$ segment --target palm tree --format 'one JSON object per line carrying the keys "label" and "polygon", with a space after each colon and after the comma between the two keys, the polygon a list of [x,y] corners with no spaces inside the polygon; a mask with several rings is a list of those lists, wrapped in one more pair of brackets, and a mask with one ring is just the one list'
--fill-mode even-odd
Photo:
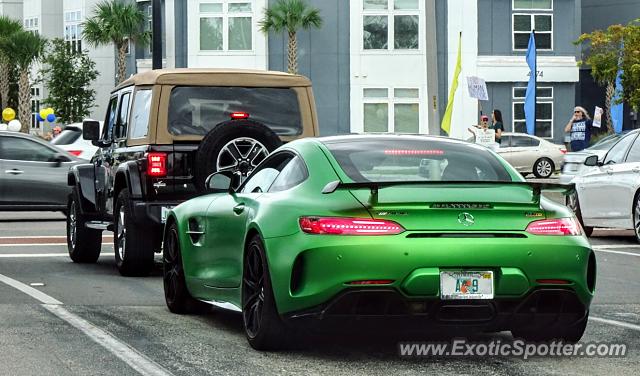
{"label": "palm tree", "polygon": [[9,57],[14,63],[18,69],[19,74],[18,83],[18,118],[22,123],[22,127],[21,132],[28,133],[31,119],[31,91],[30,72],[32,64],[38,61],[42,58],[47,41],[37,33],[22,30],[16,32],[5,38],[0,40],[0,49],[3,55]]}
{"label": "palm tree", "polygon": [[310,7],[305,0],[279,0],[275,5],[265,10],[265,18],[260,23],[260,28],[263,33],[267,33],[271,31],[279,33],[285,30],[288,32],[288,73],[297,74],[297,31],[300,29],[308,30],[312,27],[318,29],[322,26],[323,21],[320,15],[319,9]]}
{"label": "palm tree", "polygon": [[[12,65],[10,56],[5,55],[1,49],[0,51],[0,91],[1,105],[0,110],[8,107],[8,103],[10,87],[10,73]],[[22,30],[22,25],[20,22],[5,16],[0,16],[0,39],[8,38],[10,35],[18,31]]]}
{"label": "palm tree", "polygon": [[137,8],[136,3],[126,3],[121,0],[108,0],[97,4],[93,17],[89,18],[84,24],[83,37],[88,43],[94,47],[105,45],[113,44],[117,50],[117,79],[119,84],[126,79],[126,55],[129,42],[144,45],[148,45],[150,38],[150,33],[143,30],[143,26],[145,22],[146,18],[145,14]]}

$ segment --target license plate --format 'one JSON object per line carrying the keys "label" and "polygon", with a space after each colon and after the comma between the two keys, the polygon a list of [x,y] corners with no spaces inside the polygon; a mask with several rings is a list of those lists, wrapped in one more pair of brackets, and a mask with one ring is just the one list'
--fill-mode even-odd
{"label": "license plate", "polygon": [[161,223],[165,223],[167,218],[167,216],[169,212],[173,207],[161,207]]}
{"label": "license plate", "polygon": [[493,299],[494,296],[493,271],[440,271],[440,295],[442,300],[473,299]]}

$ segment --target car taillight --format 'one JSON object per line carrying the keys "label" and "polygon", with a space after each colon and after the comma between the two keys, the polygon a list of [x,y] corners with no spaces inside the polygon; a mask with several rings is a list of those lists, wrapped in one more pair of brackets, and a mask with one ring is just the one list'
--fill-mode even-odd
{"label": "car taillight", "polygon": [[166,176],[167,172],[167,153],[157,153],[147,153],[147,160],[148,164],[147,169],[147,175],[153,177],[162,177]]}
{"label": "car taillight", "polygon": [[243,112],[234,112],[229,116],[234,120],[238,120],[245,119],[249,118],[249,113]]}
{"label": "car taillight", "polygon": [[82,154],[82,150],[68,150],[68,154],[69,153],[75,156],[78,156]]}
{"label": "car taillight", "polygon": [[582,232],[579,223],[573,218],[559,218],[557,219],[538,220],[530,223],[527,227],[526,232],[536,235],[555,235],[560,236],[577,235],[581,235]]}
{"label": "car taillight", "polygon": [[560,150],[561,154],[567,154],[567,149],[565,148],[561,148]]}
{"label": "car taillight", "polygon": [[362,218],[326,217],[300,217],[299,222],[301,230],[306,233],[313,234],[353,235],[392,235],[399,234],[405,231],[403,227],[395,222],[384,220],[377,220]]}

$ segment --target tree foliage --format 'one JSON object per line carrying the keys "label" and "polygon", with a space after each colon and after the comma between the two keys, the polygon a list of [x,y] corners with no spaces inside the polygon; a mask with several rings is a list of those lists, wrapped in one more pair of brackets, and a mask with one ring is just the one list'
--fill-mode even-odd
{"label": "tree foliage", "polygon": [[95,63],[90,59],[85,51],[81,52],[72,51],[68,44],[63,39],[53,39],[51,47],[43,61],[44,65],[41,72],[44,82],[48,89],[49,96],[43,100],[50,107],[54,108],[61,123],[69,123],[80,122],[89,115],[94,104],[96,92],[91,88],[91,84],[97,77],[99,73],[95,68]]}
{"label": "tree foliage", "polygon": [[259,22],[260,30],[264,33],[271,31],[278,33],[285,31],[288,33],[288,72],[293,74],[297,73],[297,31],[301,29],[308,30],[312,28],[318,29],[322,27],[323,21],[320,15],[319,9],[311,7],[307,4],[305,0],[279,0],[276,4],[266,9],[264,19]]}
{"label": "tree foliage", "polygon": [[146,15],[142,11],[138,9],[135,2],[129,3],[122,0],[109,0],[98,3],[93,16],[86,21],[83,26],[83,38],[91,45],[95,47],[113,44],[117,50],[118,56],[118,82],[124,82],[126,73],[126,52],[129,41],[134,44],[145,46],[150,42],[150,32],[144,30],[144,26],[146,21]]}
{"label": "tree foliage", "polygon": [[576,44],[586,44],[585,57],[580,63],[590,66],[592,76],[596,82],[611,89],[615,82],[618,71],[622,69],[623,96],[622,100],[626,102],[637,111],[640,109],[640,18],[625,25],[611,25],[605,30],[598,30],[580,36]]}
{"label": "tree foliage", "polygon": [[[11,76],[12,71],[15,70],[15,66],[10,57],[5,55],[2,49],[0,49],[0,84],[1,110],[9,106],[11,94],[11,79],[15,80],[15,76]],[[12,19],[6,16],[0,16],[0,40],[8,38],[11,34],[22,30],[22,24],[17,20]],[[14,92],[15,96],[17,97],[17,92]]]}

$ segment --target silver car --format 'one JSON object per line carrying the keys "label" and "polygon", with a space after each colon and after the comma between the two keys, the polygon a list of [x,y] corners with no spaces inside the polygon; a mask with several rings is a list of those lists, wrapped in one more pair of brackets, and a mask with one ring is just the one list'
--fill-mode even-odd
{"label": "silver car", "polygon": [[584,165],[586,158],[591,155],[597,155],[599,160],[602,160],[607,153],[621,138],[625,134],[612,134],[601,139],[593,145],[579,152],[571,152],[565,155],[563,163],[562,172],[560,176],[560,184],[567,184],[572,183],[575,177],[581,175],[594,168]]}
{"label": "silver car", "polygon": [[78,158],[55,146],[45,141],[33,136],[17,132],[0,131],[0,211],[5,210],[66,211],[66,206],[71,189],[67,184],[67,173],[70,167],[81,162]]}
{"label": "silver car", "polygon": [[502,134],[502,142],[497,152],[508,162],[521,173],[525,175],[531,173],[540,178],[547,178],[551,176],[554,171],[560,167],[564,155],[567,151],[564,145],[560,145],[554,144],[544,139],[531,135],[520,133],[506,132]]}

